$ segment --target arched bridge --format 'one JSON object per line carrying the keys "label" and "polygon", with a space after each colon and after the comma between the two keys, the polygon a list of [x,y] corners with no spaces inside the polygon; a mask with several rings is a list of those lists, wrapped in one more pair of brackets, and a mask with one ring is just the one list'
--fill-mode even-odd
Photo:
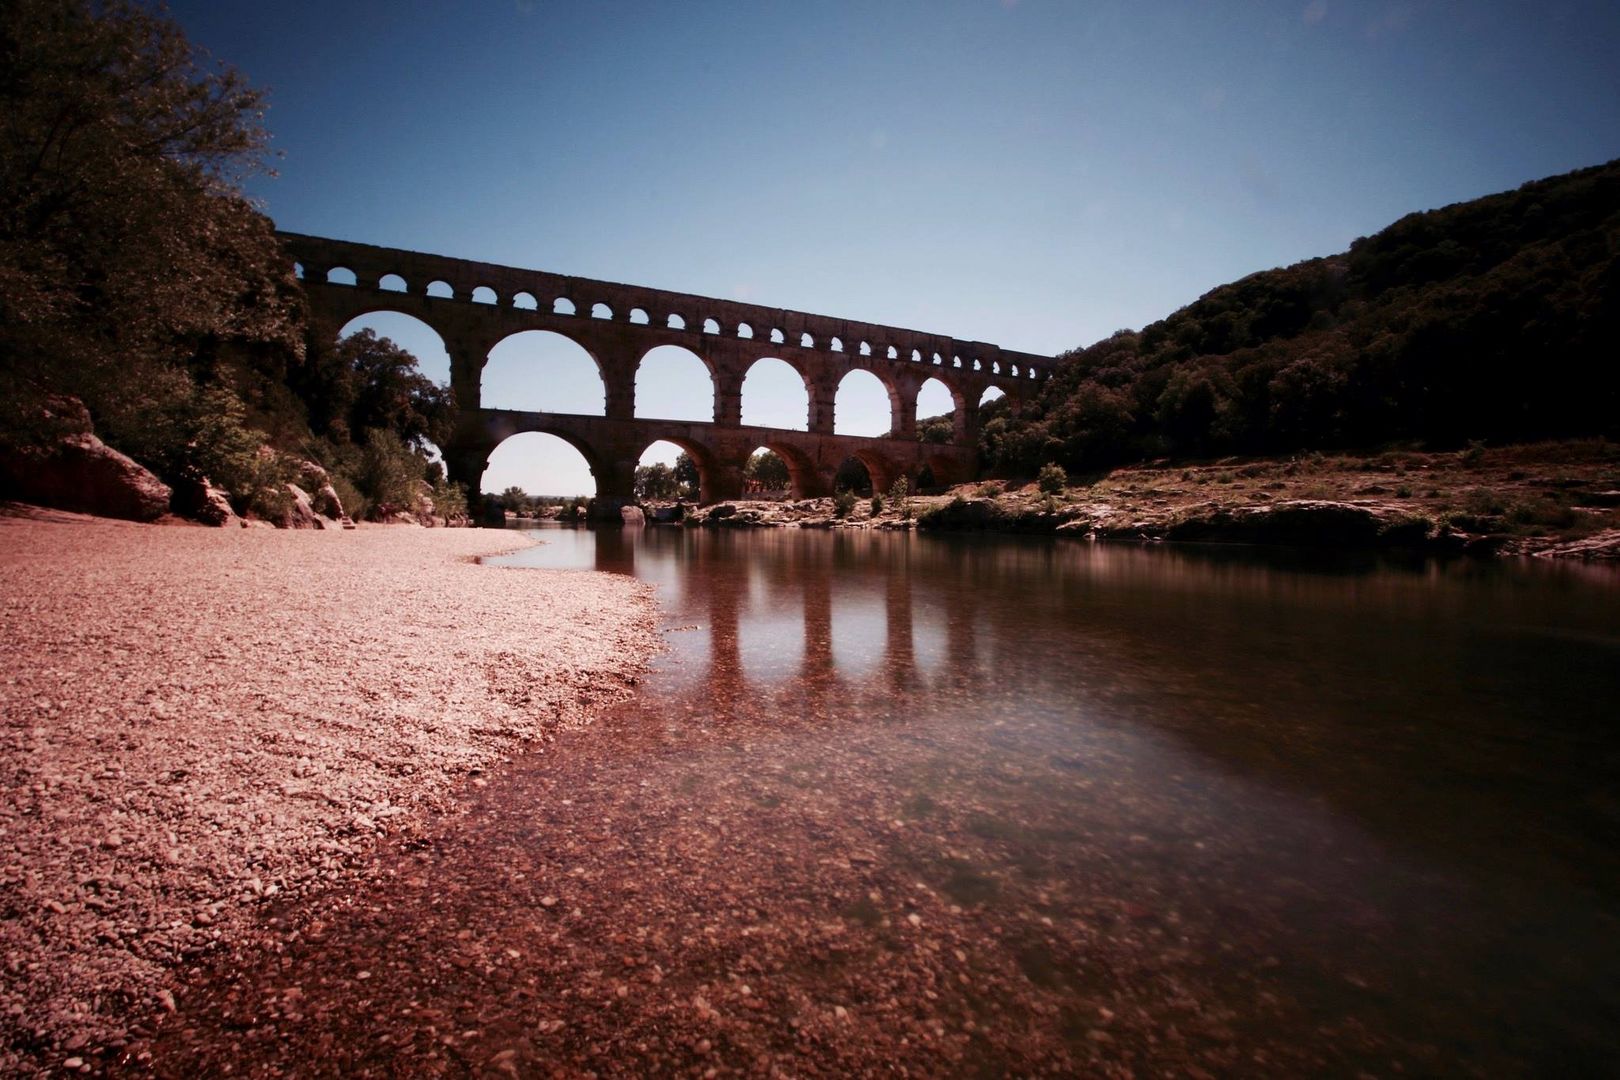
{"label": "arched bridge", "polygon": [[[788,464],[795,498],[831,493],[835,470],[850,456],[863,462],[878,489],[928,468],[940,484],[971,479],[975,472],[978,413],[982,395],[993,386],[1009,396],[1015,409],[1039,389],[1053,360],[981,342],[726,300],[283,232],[279,236],[305,288],[317,341],[330,341],[353,318],[388,310],[419,318],[441,336],[451,360],[451,388],[459,408],[458,427],[443,452],[449,474],[476,496],[488,458],[501,441],[520,432],[543,432],[561,437],[584,454],[598,483],[594,515],[611,520],[633,498],[634,472],[647,446],[662,439],[681,447],[696,461],[704,503],[741,496],[746,459],[761,445],[780,454]],[[580,345],[596,361],[605,389],[604,416],[484,408],[481,398],[482,371],[492,349],[508,336],[528,330],[550,330]],[[646,353],[661,345],[679,345],[700,357],[713,379],[714,407],[711,423],[636,417],[636,373]],[[751,365],[764,358],[782,359],[803,378],[809,402],[808,432],[741,424],[742,384]],[[834,406],[839,382],[857,368],[873,373],[888,391],[892,436],[872,438],[834,434]],[[916,437],[916,395],[931,377],[948,388],[954,403],[954,436],[948,444],[920,443]]]}

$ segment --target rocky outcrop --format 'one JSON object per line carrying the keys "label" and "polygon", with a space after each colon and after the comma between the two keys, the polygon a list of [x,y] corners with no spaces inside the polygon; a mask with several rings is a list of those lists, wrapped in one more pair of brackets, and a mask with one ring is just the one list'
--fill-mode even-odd
{"label": "rocky outcrop", "polygon": [[290,503],[281,520],[277,521],[278,527],[298,529],[323,529],[327,526],[324,518],[316,512],[309,494],[297,484],[290,483],[285,486],[290,497]]}
{"label": "rocky outcrop", "polygon": [[1019,533],[1051,533],[1063,530],[1074,531],[1081,513],[1077,508],[1059,506],[1050,508],[1040,503],[1013,509],[1006,508],[989,499],[979,498],[955,498],[950,502],[923,512],[918,518],[917,527],[923,530],[962,531],[989,531]]}
{"label": "rocky outcrop", "polygon": [[228,493],[212,484],[205,476],[180,481],[174,486],[171,498],[171,509],[178,515],[215,527],[225,527],[241,523],[230,502]]}
{"label": "rocky outcrop", "polygon": [[1555,545],[1535,552],[1539,557],[1564,558],[1611,562],[1620,561],[1620,529],[1609,529],[1592,536]]}
{"label": "rocky outcrop", "polygon": [[338,521],[343,521],[348,517],[341,500],[333,486],[328,482],[320,486],[313,494],[312,501],[315,510],[324,517]]}
{"label": "rocky outcrop", "polygon": [[332,521],[342,521],[346,516],[346,512],[326,470],[316,462],[304,460],[299,463],[299,486],[309,493],[309,500],[315,513]]}
{"label": "rocky outcrop", "polygon": [[153,521],[169,511],[172,490],[148,470],[121,452],[107,446],[89,430],[89,419],[80,405],[70,418],[70,430],[44,445],[0,449],[0,487],[8,497],[45,506],[106,517],[145,522]]}
{"label": "rocky outcrop", "polygon": [[1216,508],[1206,512],[1193,512],[1170,523],[1163,536],[1171,541],[1230,543],[1317,547],[1428,547],[1440,538],[1435,523],[1400,508],[1374,503],[1299,500],[1263,505]]}

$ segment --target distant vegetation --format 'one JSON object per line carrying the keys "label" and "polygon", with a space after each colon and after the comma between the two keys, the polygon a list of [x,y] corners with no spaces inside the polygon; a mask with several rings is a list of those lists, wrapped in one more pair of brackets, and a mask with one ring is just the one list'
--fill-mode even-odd
{"label": "distant vegetation", "polygon": [[1014,419],[999,402],[986,407],[981,424],[982,459],[1001,475],[1032,476],[1047,462],[1078,473],[1164,455],[1278,454],[1310,449],[1367,448],[1405,441],[1438,448],[1620,433],[1620,161],[1430,212],[1412,214],[1339,255],[1255,274],[1215,290],[1164,320],[1066,354],[1037,399]]}

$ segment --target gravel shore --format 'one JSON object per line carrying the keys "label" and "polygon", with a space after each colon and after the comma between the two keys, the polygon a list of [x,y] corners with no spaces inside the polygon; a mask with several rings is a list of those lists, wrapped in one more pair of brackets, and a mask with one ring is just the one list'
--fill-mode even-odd
{"label": "gravel shore", "polygon": [[409,838],[465,784],[481,785],[484,770],[625,696],[658,644],[650,589],[629,579],[601,574],[484,567],[472,560],[527,542],[502,531],[372,528],[349,532],[294,532],[141,526],[11,507],[0,516],[0,623],[6,659],[0,678],[0,957],[0,1074],[80,1064],[141,1035],[157,1012],[173,1008],[174,966],[246,931],[257,903],[342,880],[384,836]]}

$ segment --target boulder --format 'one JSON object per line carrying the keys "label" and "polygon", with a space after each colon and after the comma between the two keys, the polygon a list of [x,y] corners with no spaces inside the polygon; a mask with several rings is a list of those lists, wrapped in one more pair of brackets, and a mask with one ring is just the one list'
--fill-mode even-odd
{"label": "boulder", "polygon": [[347,517],[346,511],[338,494],[330,483],[325,483],[311,496],[315,511],[325,517],[335,520],[341,520]]}
{"label": "boulder", "polygon": [[59,436],[46,445],[0,449],[0,487],[9,497],[53,508],[142,522],[154,521],[169,510],[172,490],[139,463],[107,445],[86,429]]}
{"label": "boulder", "polygon": [[1620,561],[1620,529],[1608,529],[1586,538],[1565,542],[1534,552],[1543,557],[1580,559],[1591,561]]}
{"label": "boulder", "polygon": [[330,485],[330,477],[324,467],[315,462],[307,460],[297,461],[298,477],[298,484],[309,491],[319,491],[322,487]]}
{"label": "boulder", "polygon": [[628,505],[620,508],[620,514],[624,525],[628,526],[645,525],[646,517],[641,507],[633,505]]}
{"label": "boulder", "polygon": [[171,499],[171,509],[177,514],[214,527],[223,527],[238,523],[239,518],[230,504],[228,493],[212,484],[205,476],[180,481],[174,487]]}
{"label": "boulder", "polygon": [[291,498],[289,508],[278,523],[279,527],[298,529],[325,529],[325,521],[315,510],[311,499],[307,492],[296,484],[289,483],[285,486]]}

